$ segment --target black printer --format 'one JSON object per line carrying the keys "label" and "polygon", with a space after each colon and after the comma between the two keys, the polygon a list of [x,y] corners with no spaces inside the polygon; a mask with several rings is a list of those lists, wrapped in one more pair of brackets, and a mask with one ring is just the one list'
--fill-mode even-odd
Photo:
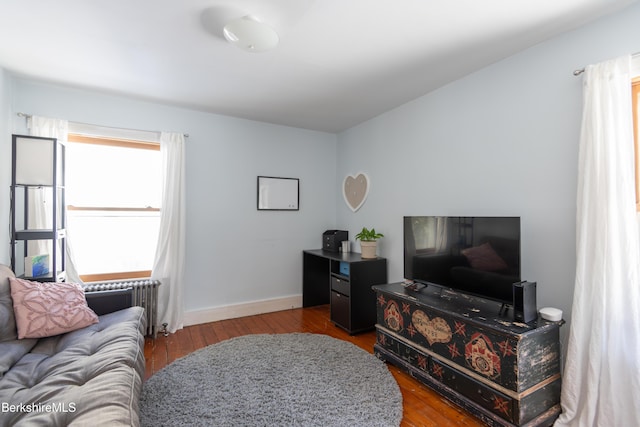
{"label": "black printer", "polygon": [[323,233],[323,242],[322,249],[327,251],[338,252],[340,251],[341,243],[343,241],[349,240],[348,235],[348,231],[338,230],[328,230]]}

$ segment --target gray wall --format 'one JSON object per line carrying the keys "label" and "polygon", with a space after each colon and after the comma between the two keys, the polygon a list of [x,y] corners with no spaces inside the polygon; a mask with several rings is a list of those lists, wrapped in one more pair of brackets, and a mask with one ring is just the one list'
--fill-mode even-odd
{"label": "gray wall", "polygon": [[389,280],[396,281],[403,279],[402,216],[407,215],[516,215],[522,217],[522,274],[524,279],[538,282],[538,307],[553,306],[563,309],[565,319],[569,320],[573,294],[575,265],[575,219],[578,152],[582,102],[582,77],[573,77],[572,70],[626,53],[640,52],[640,4],[621,12],[531,48],[342,133],[338,137],[338,192],[344,176],[362,171],[369,175],[372,187],[367,201],[355,215],[348,209],[340,196],[336,196],[338,225],[349,230],[352,237],[362,226],[374,227],[386,235],[380,242],[379,255],[389,258]]}
{"label": "gray wall", "polygon": [[[273,125],[211,114],[92,92],[33,82],[15,78],[13,82],[13,111],[107,126],[136,129],[178,131],[190,134],[186,144],[187,225],[185,310],[190,311],[301,294],[302,268],[302,249],[319,246],[322,232],[335,224],[336,135]],[[266,175],[299,178],[301,191],[300,210],[292,212],[257,212],[257,175]],[[24,132],[25,120],[14,115],[13,132]],[[10,160],[2,156],[2,171],[10,167]],[[8,241],[7,230],[4,226],[0,232],[3,241]],[[1,205],[8,206],[8,197],[4,197]],[[7,151],[6,142],[0,149]]]}

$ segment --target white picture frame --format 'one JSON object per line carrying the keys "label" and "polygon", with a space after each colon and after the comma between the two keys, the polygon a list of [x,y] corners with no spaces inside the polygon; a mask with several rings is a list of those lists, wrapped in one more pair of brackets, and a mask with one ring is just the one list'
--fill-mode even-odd
{"label": "white picture frame", "polygon": [[257,209],[261,211],[265,210],[288,211],[295,211],[299,210],[299,178],[288,178],[264,176],[257,176]]}

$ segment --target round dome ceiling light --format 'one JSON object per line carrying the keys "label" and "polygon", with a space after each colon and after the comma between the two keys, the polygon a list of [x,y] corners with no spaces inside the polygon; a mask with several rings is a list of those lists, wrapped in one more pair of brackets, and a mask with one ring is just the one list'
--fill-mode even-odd
{"label": "round dome ceiling light", "polygon": [[254,18],[250,16],[244,16],[244,17],[231,21],[224,26],[223,32],[226,39],[232,44],[248,52],[263,52],[274,48],[278,45],[279,37],[276,31],[268,25],[258,21]]}

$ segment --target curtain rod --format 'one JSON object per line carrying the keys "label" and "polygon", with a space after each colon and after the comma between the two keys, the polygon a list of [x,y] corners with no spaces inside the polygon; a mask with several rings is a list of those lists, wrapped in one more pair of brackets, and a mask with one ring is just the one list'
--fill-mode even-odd
{"label": "curtain rod", "polygon": [[[579,76],[581,74],[585,72],[585,68],[581,68],[583,69],[577,69],[573,71],[573,75],[575,76]],[[636,57],[640,57],[640,52],[637,52],[631,55],[634,60]]]}
{"label": "curtain rod", "polygon": [[[16,112],[17,116],[26,118],[27,119],[31,118],[32,116],[33,115],[21,112]],[[135,129],[129,129],[133,131],[150,132],[157,132],[155,131],[141,130]],[[184,137],[187,138],[189,137],[189,134],[183,133]],[[100,126],[106,128],[110,126],[95,125],[91,125],[94,126]],[[81,123],[86,125],[88,124],[86,123]],[[118,128],[111,127],[111,128],[116,129]],[[75,122],[78,123],[80,122]]]}

